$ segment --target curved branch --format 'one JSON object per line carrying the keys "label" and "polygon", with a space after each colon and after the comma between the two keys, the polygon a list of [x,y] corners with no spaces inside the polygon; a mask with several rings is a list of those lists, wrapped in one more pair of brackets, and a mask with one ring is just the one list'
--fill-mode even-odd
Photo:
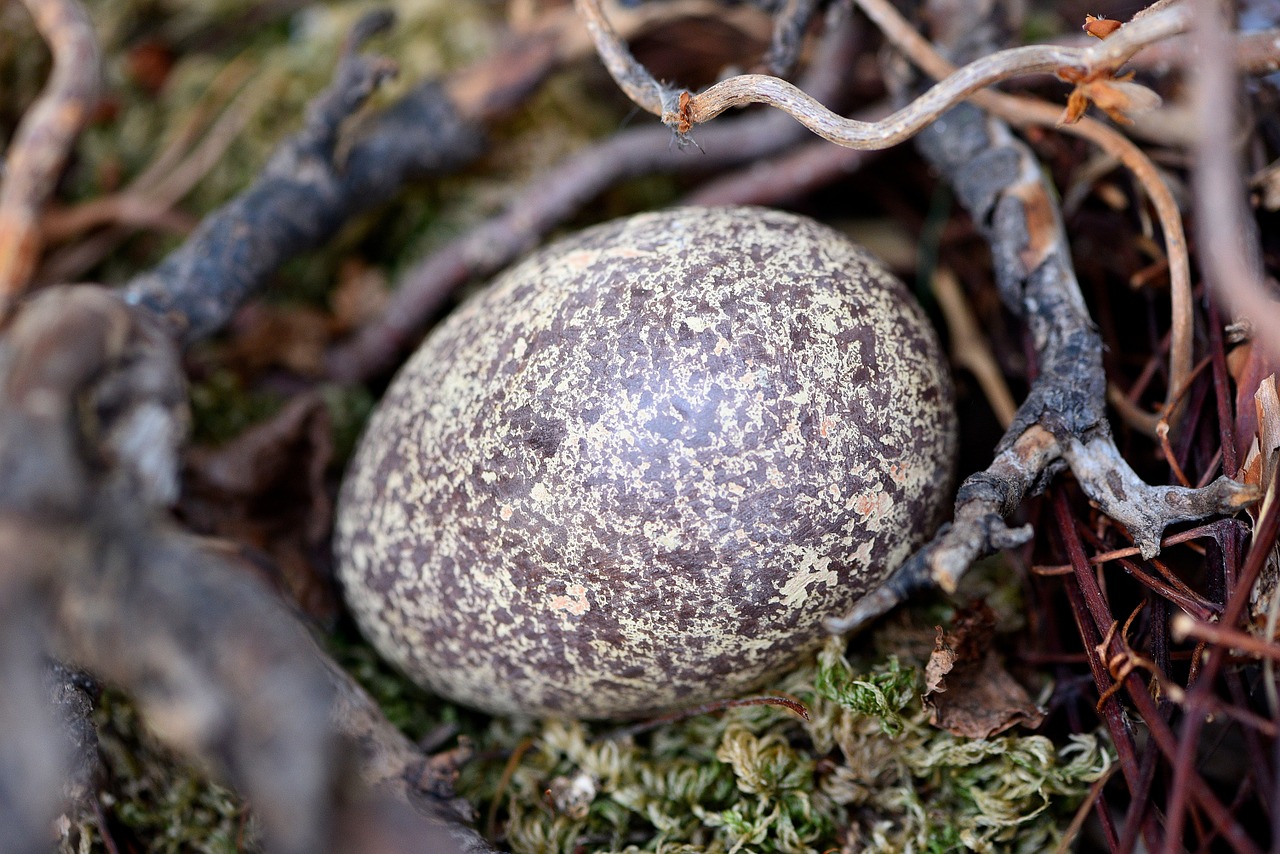
{"label": "curved branch", "polygon": [[[765,75],[741,75],[719,83],[697,96],[662,87],[634,60],[604,18],[598,0],[575,0],[614,79],[639,106],[662,117],[663,122],[681,134],[733,107],[762,102],[784,111],[820,137],[845,147],[865,150],[890,147],[910,138],[966,97],[1015,125],[1060,125],[1061,109],[1045,103],[981,90],[1010,76],[1075,67],[1086,75],[1117,69],[1140,49],[1187,30],[1191,13],[1178,4],[1136,18],[1103,40],[1084,47],[1036,45],[995,52],[957,69],[941,56],[884,0],[858,0],[859,7],[914,61],[940,82],[915,100],[881,121],[865,122],[838,116],[791,83]],[[1154,437],[1161,419],[1176,426],[1183,407],[1179,397],[1191,371],[1193,334],[1190,268],[1181,217],[1170,189],[1146,155],[1125,136],[1098,122],[1084,119],[1061,129],[1090,140],[1129,168],[1144,188],[1161,222],[1170,269],[1172,305],[1170,375],[1163,414],[1137,418],[1137,425]]]}
{"label": "curved branch", "polygon": [[52,193],[67,155],[97,102],[99,88],[100,53],[88,14],[78,0],[26,0],[26,5],[44,39],[50,44],[54,61],[52,74],[40,97],[21,120],[8,153],[0,187],[0,318],[7,314],[13,302],[30,280],[40,252],[39,216],[41,207]]}
{"label": "curved branch", "polygon": [[934,121],[940,114],[982,88],[1020,74],[1055,72],[1063,68],[1076,68],[1085,76],[1113,71],[1144,46],[1184,31],[1189,24],[1189,13],[1177,5],[1133,21],[1102,42],[1086,47],[1039,45],[1008,49],[985,56],[955,71],[911,103],[880,122],[866,123],[834,114],[797,87],[779,78],[757,74],[739,75],[716,84],[699,94],[675,90],[658,83],[630,54],[605,20],[598,0],[574,0],[606,66],[617,83],[639,107],[660,116],[665,124],[683,135],[695,124],[708,121],[732,107],[761,103],[783,110],[816,134],[842,146],[864,149],[888,147],[903,142]]}
{"label": "curved branch", "polygon": [[[1105,124],[1085,117],[1073,124],[1060,124],[1060,108],[1047,102],[995,92],[977,92],[970,101],[1015,126],[1050,126],[1088,140],[1119,161],[1133,173],[1150,199],[1161,225],[1168,259],[1171,288],[1171,333],[1169,377],[1163,419],[1176,426],[1182,407],[1178,397],[1190,376],[1194,333],[1191,277],[1186,238],[1179,208],[1170,188],[1146,154],[1127,137]],[[946,78],[957,70],[886,0],[856,0],[858,6],[910,60],[935,79]],[[1155,436],[1159,417],[1146,415],[1139,424],[1150,436]],[[1102,43],[1127,33],[1131,36],[1135,24],[1130,23]]]}

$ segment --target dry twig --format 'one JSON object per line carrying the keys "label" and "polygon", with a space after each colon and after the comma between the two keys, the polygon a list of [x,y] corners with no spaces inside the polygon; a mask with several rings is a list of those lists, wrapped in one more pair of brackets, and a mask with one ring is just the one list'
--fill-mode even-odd
{"label": "dry twig", "polygon": [[783,110],[817,135],[843,146],[854,148],[884,148],[903,142],[937,119],[940,114],[982,88],[1020,74],[1058,73],[1067,68],[1082,79],[1092,79],[1112,73],[1144,46],[1184,31],[1190,22],[1188,12],[1177,5],[1144,17],[1099,43],[1083,48],[1043,45],[1014,48],[984,56],[959,69],[893,115],[872,124],[849,119],[832,112],[795,85],[768,75],[740,75],[720,82],[698,94],[660,84],[632,56],[604,16],[599,0],[574,0],[608,70],[623,91],[640,107],[660,117],[665,125],[684,135],[695,125],[711,120],[730,108],[762,103]]}
{"label": "dry twig", "polygon": [[439,84],[425,83],[366,126],[340,163],[335,161],[341,123],[365,101],[379,82],[396,71],[388,60],[354,53],[354,48],[371,34],[392,23],[388,15],[367,19],[361,32],[354,34],[330,89],[309,107],[306,127],[279,148],[252,187],[204,220],[192,237],[155,269],[134,279],[124,290],[126,300],[155,312],[188,342],[200,339],[223,325],[230,313],[284,261],[317,245],[355,213],[390,198],[406,180],[454,168],[479,153],[480,135],[475,127],[463,121]]}
{"label": "dry twig", "polygon": [[[1140,49],[1187,29],[1187,11],[1177,6],[1144,16],[1090,47],[1029,46],[989,54],[958,69],[938,54],[886,0],[858,0],[858,4],[898,47],[941,82],[888,117],[872,122],[845,119],[823,108],[798,87],[765,75],[744,75],[722,82],[698,95],[662,86],[632,58],[603,15],[598,0],[575,0],[611,73],[631,99],[681,134],[733,106],[764,102],[789,114],[819,136],[851,149],[889,148],[911,137],[955,104],[967,98],[1016,125],[1057,125],[1094,143],[1129,167],[1145,188],[1156,209],[1164,231],[1173,289],[1173,338],[1169,389],[1164,419],[1175,425],[1179,419],[1174,396],[1190,372],[1192,338],[1190,273],[1180,215],[1171,192],[1149,159],[1129,139],[1104,125],[1086,118],[1064,126],[1060,109],[1044,102],[979,90],[1019,74],[1071,70],[1077,79],[1092,79],[1113,73]],[[1131,420],[1151,436],[1156,433],[1158,417],[1130,411]]]}
{"label": "dry twig", "polygon": [[[1255,342],[1275,358],[1280,351],[1280,326],[1276,320],[1276,304],[1263,287],[1253,224],[1245,215],[1241,178],[1233,143],[1237,95],[1226,29],[1218,3],[1198,1],[1190,5],[1196,12],[1195,35],[1203,61],[1199,68],[1196,102],[1202,126],[1196,153],[1195,183],[1199,226],[1205,259],[1206,278],[1224,296],[1229,306],[1255,324]],[[1174,775],[1168,802],[1168,834],[1164,851],[1176,852],[1186,818],[1189,792],[1195,780],[1194,755],[1215,681],[1224,664],[1228,645],[1214,644],[1200,676],[1185,698],[1187,715],[1180,734],[1179,751],[1173,762]],[[1250,593],[1277,535],[1279,515],[1273,503],[1258,521],[1254,534],[1254,545],[1239,576],[1232,587],[1220,624],[1233,630],[1246,614]]]}
{"label": "dry twig", "polygon": [[1280,358],[1280,314],[1277,302],[1264,281],[1256,228],[1247,214],[1242,174],[1237,153],[1237,88],[1234,69],[1225,61],[1230,55],[1230,36],[1218,5],[1197,0],[1189,5],[1196,9],[1195,39],[1204,62],[1198,66],[1196,99],[1199,133],[1194,180],[1198,230],[1203,253],[1206,279],[1235,316],[1251,324],[1253,340],[1274,358]]}
{"label": "dry twig", "polygon": [[[347,380],[371,377],[390,368],[453,291],[470,279],[492,274],[535,246],[549,231],[605,189],[624,179],[659,171],[708,171],[751,162],[793,145],[803,134],[794,123],[776,114],[763,114],[709,127],[700,135],[701,155],[672,148],[670,133],[663,128],[643,127],[619,133],[541,176],[518,194],[502,213],[441,248],[408,271],[397,284],[391,300],[376,319],[329,353],[326,370],[331,377]],[[840,95],[842,79],[855,39],[851,24],[847,21],[825,36],[804,84],[820,98],[835,100]]]}
{"label": "dry twig", "polygon": [[780,77],[788,77],[799,60],[805,32],[818,6],[818,0],[787,0],[778,14],[771,43],[762,63],[766,73]]}
{"label": "dry twig", "polygon": [[1029,325],[1039,358],[1041,372],[986,471],[969,477],[958,491],[954,522],[917,554],[877,593],[861,601],[846,619],[831,622],[833,631],[850,630],[902,600],[914,586],[931,581],[950,591],[973,560],[990,551],[1027,542],[1030,528],[1010,529],[1002,522],[1028,495],[1065,464],[1104,513],[1126,526],[1144,556],[1157,554],[1165,525],[1235,510],[1255,499],[1254,491],[1223,477],[1204,490],[1145,485],[1118,453],[1105,418],[1101,344],[1079,294],[1057,208],[1031,153],[994,119],[985,121],[966,106],[949,112],[946,133],[952,137],[963,132],[967,145],[958,149],[933,128],[924,131],[919,142],[927,157],[950,180],[976,223],[982,224],[995,254],[997,284],[1005,305]]}
{"label": "dry twig", "polygon": [[[991,91],[975,92],[969,100],[1014,126],[1054,126],[1090,141],[1127,167],[1139,182],[1154,206],[1164,235],[1171,285],[1171,346],[1169,380],[1163,419],[1173,424],[1178,422],[1176,396],[1187,380],[1191,370],[1193,338],[1192,303],[1190,265],[1180,211],[1169,186],[1145,153],[1126,137],[1108,126],[1086,117],[1069,124],[1062,124],[1059,107],[1042,101]],[[956,71],[955,66],[940,54],[885,0],[854,0],[881,29],[889,40],[931,77],[942,80]],[[1153,437],[1160,418],[1143,413],[1131,406],[1127,419]]]}
{"label": "dry twig", "polygon": [[100,55],[88,15],[77,0],[28,0],[27,6],[39,30],[52,49],[54,60],[52,75],[38,101],[25,114],[9,147],[0,188],[0,319],[7,315],[11,306],[32,277],[42,244],[38,223],[42,206],[52,193],[65,159],[98,98]]}
{"label": "dry twig", "polygon": [[[282,146],[257,185],[211,220],[182,251],[127,294],[160,313],[150,313],[98,287],[49,288],[23,305],[0,340],[0,546],[9,567],[0,577],[0,622],[8,639],[0,646],[0,722],[0,782],[24,797],[0,799],[0,847],[7,851],[44,851],[67,769],[65,733],[42,713],[44,655],[55,654],[126,690],[163,738],[251,799],[266,850],[282,852],[489,850],[478,836],[455,825],[444,828],[439,799],[417,786],[425,758],[390,727],[366,695],[329,670],[300,622],[249,571],[172,524],[167,509],[178,493],[179,452],[186,434],[186,390],[173,330],[194,338],[214,329],[270,268],[315,235],[292,233],[272,216],[313,214],[301,202],[309,191],[327,208],[325,227],[334,228],[358,206],[335,192],[334,144],[338,128],[390,69],[386,61],[347,53],[329,90],[314,102],[305,131]],[[402,133],[404,127],[445,110],[437,87],[381,117],[340,171],[343,190],[390,193],[407,172],[464,158],[475,148],[463,136],[448,150],[425,153],[410,149],[422,136]],[[367,782],[385,784],[380,793],[362,792],[347,768],[354,758]],[[353,45],[387,19],[373,17],[356,28]],[[460,126],[458,121],[429,124],[424,133],[447,134]]]}

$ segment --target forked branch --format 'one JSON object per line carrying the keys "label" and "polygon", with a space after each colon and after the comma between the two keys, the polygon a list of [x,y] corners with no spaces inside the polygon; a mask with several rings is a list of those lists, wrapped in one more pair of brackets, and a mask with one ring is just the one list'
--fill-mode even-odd
{"label": "forked branch", "polygon": [[[1135,19],[1106,39],[1088,48],[1026,47],[990,53],[959,68],[886,119],[871,123],[848,120],[822,108],[800,89],[775,77],[743,74],[695,95],[662,87],[637,64],[608,28],[597,0],[575,0],[611,72],[638,103],[681,134],[732,106],[762,102],[782,109],[822,137],[851,148],[884,148],[917,134],[924,154],[951,184],[992,245],[998,289],[1005,305],[1028,325],[1039,361],[1039,374],[987,470],[968,477],[958,492],[953,523],[907,562],[879,591],[861,601],[852,613],[828,625],[835,632],[856,628],[904,599],[914,588],[931,583],[950,591],[974,560],[990,552],[1027,542],[1031,529],[1008,527],[1004,521],[1024,499],[1064,468],[1072,470],[1084,491],[1111,517],[1126,527],[1144,556],[1157,555],[1166,525],[1237,510],[1256,499],[1256,490],[1222,477],[1205,489],[1146,485],[1118,453],[1106,417],[1102,345],[1079,290],[1057,204],[1032,153],[1000,122],[959,101],[993,83],[1017,73],[1073,70],[1080,79],[1113,73],[1141,47],[1186,30],[1191,14],[1180,5],[1167,5]],[[1168,238],[1182,244],[1181,224],[1165,229]],[[952,107],[944,129],[933,121]],[[963,147],[949,144],[957,135],[967,140]]]}
{"label": "forked branch", "polygon": [[40,32],[53,51],[53,70],[49,81],[37,102],[24,114],[8,150],[0,186],[0,318],[8,313],[10,305],[29,281],[37,261],[40,247],[39,216],[44,203],[53,192],[60,170],[98,98],[100,56],[90,20],[83,7],[73,0],[27,0],[26,4]]}
{"label": "forked branch", "polygon": [[870,149],[890,147],[906,140],[937,119],[940,114],[985,87],[1020,74],[1057,73],[1067,68],[1083,79],[1113,73],[1142,47],[1185,31],[1191,22],[1189,12],[1175,5],[1135,20],[1103,41],[1085,48],[1041,45],[1014,48],[989,54],[960,68],[897,112],[877,122],[861,122],[833,113],[792,83],[770,75],[752,74],[733,76],[697,94],[661,84],[633,57],[607,22],[598,0],[574,0],[608,70],[623,91],[640,107],[660,117],[666,125],[683,136],[695,125],[712,119],[731,108],[761,103],[783,110],[816,134],[845,147]]}

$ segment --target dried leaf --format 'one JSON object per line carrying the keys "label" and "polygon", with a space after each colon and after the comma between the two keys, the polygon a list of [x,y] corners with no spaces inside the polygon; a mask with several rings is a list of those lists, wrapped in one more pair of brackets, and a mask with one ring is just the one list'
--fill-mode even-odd
{"label": "dried leaf", "polygon": [[1034,705],[1025,689],[1007,672],[994,648],[994,615],[985,604],[976,603],[957,615],[951,632],[945,632],[939,627],[934,651],[926,667],[926,689],[924,704],[929,710],[931,723],[956,735],[972,738],[986,738],[1020,724],[1035,728],[1043,718],[1043,713]]}
{"label": "dried leaf", "polygon": [[381,315],[389,299],[390,294],[385,273],[380,269],[353,258],[343,260],[338,273],[337,284],[331,296],[334,332],[338,334],[344,334],[359,328]]}
{"label": "dried leaf", "polygon": [[1236,386],[1235,409],[1235,432],[1234,439],[1238,460],[1248,460],[1251,448],[1259,433],[1259,424],[1257,414],[1256,396],[1264,381],[1280,370],[1280,365],[1269,357],[1266,348],[1255,347],[1252,342],[1245,342],[1228,353],[1228,369]]}
{"label": "dried leaf", "polygon": [[1123,26],[1122,22],[1117,20],[1098,17],[1087,13],[1082,29],[1086,34],[1099,39],[1104,39]]}
{"label": "dried leaf", "polygon": [[1080,119],[1091,102],[1104,111],[1112,120],[1120,124],[1132,124],[1129,114],[1147,111],[1160,107],[1162,100],[1156,92],[1140,84],[1132,82],[1132,73],[1117,78],[1109,69],[1086,74],[1078,69],[1063,67],[1058,70],[1057,75],[1062,80],[1075,84],[1059,124],[1072,124]]}
{"label": "dried leaf", "polygon": [[948,645],[947,636],[939,625],[936,629],[937,634],[934,650],[925,668],[925,696],[945,692],[946,688],[944,680],[954,667],[956,659],[955,651]]}
{"label": "dried leaf", "polygon": [[[1247,509],[1255,525],[1276,498],[1276,481],[1277,467],[1280,463],[1280,396],[1277,392],[1275,374],[1272,373],[1258,383],[1254,396],[1255,433],[1241,467],[1240,476],[1244,483],[1258,485],[1264,497],[1262,502]],[[1272,544],[1268,558],[1251,593],[1251,610],[1255,630],[1264,630],[1277,586],[1280,582],[1280,546]]]}
{"label": "dried leaf", "polygon": [[236,317],[227,362],[239,366],[244,373],[252,375],[271,367],[282,367],[302,376],[318,376],[322,373],[325,351],[332,337],[331,321],[323,312],[303,306],[274,306],[259,302],[245,307]]}

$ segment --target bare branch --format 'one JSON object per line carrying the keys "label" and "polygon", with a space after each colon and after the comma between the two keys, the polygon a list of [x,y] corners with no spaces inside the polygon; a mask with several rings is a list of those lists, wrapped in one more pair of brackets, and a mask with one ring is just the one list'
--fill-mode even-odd
{"label": "bare branch", "polygon": [[695,124],[709,121],[730,108],[761,102],[786,112],[817,135],[843,146],[855,148],[884,148],[903,142],[934,121],[940,114],[982,88],[1020,74],[1055,73],[1064,68],[1076,69],[1083,77],[1115,70],[1145,45],[1184,31],[1189,24],[1189,13],[1177,5],[1130,23],[1103,42],[1080,48],[1043,45],[1014,48],[987,55],[955,71],[917,99],[880,122],[868,123],[847,119],[829,111],[801,89],[781,79],[767,75],[749,74],[729,78],[698,94],[662,86],[630,54],[605,19],[598,0],[575,0],[608,70],[618,84],[638,106],[661,117],[664,123],[683,135]]}
{"label": "bare branch", "polygon": [[[1061,108],[1027,99],[980,90],[1015,75],[1075,68],[1085,77],[1117,69],[1139,49],[1186,30],[1190,15],[1182,5],[1156,10],[1126,25],[1103,41],[1084,47],[1030,46],[995,52],[958,69],[941,57],[885,0],[859,0],[858,5],[918,64],[941,82],[885,119],[871,122],[846,119],[824,108],[800,88],[777,78],[764,75],[742,75],[719,83],[699,95],[673,92],[660,86],[633,59],[605,21],[598,0],[577,0],[577,9],[593,26],[592,35],[612,74],[616,71],[610,62],[626,64],[624,89],[638,105],[661,116],[665,124],[682,133],[731,107],[761,102],[783,110],[817,135],[842,146],[859,149],[887,148],[906,140],[937,119],[946,110],[968,97],[1013,124],[1060,126]],[[1061,128],[1090,140],[1131,168],[1152,200],[1164,232],[1173,288],[1173,337],[1170,360],[1170,381],[1163,418],[1176,426],[1180,409],[1176,396],[1190,374],[1192,337],[1190,272],[1181,218],[1171,191],[1145,154],[1126,137],[1098,122],[1085,119]],[[1135,419],[1148,434],[1155,435],[1159,418],[1150,416]],[[663,91],[662,98],[639,100],[632,92]],[[654,106],[675,103],[675,111]]]}
{"label": "bare branch", "polygon": [[[1109,126],[1088,118],[1062,125],[1060,108],[1046,102],[994,92],[974,93],[971,101],[1014,126],[1046,126],[1087,139],[1124,164],[1136,177],[1154,206],[1163,231],[1170,273],[1172,306],[1170,373],[1163,419],[1176,425],[1178,417],[1176,396],[1186,383],[1192,364],[1193,326],[1190,266],[1185,235],[1178,205],[1167,183],[1147,156],[1129,139]],[[854,0],[895,46],[901,50],[919,67],[935,79],[943,79],[955,72],[955,66],[934,49],[887,0]],[[1138,420],[1148,435],[1155,435],[1158,419],[1152,415]],[[1112,40],[1133,26],[1128,24],[1105,41]]]}
{"label": "bare branch", "polygon": [[[191,238],[153,270],[132,280],[123,292],[130,303],[146,306],[189,343],[219,328],[246,296],[285,260],[313,246],[332,233],[355,212],[392,196],[408,177],[442,170],[479,153],[480,133],[461,118],[439,84],[423,84],[367,126],[340,163],[334,159],[341,125],[396,68],[387,60],[353,52],[361,39],[353,37],[328,90],[310,105],[305,127],[278,148],[257,181],[244,193],[206,218]],[[384,17],[377,22],[385,26],[391,22]]]}
{"label": "bare branch", "polygon": [[1237,100],[1239,96],[1234,69],[1221,59],[1230,53],[1230,36],[1217,4],[1196,2],[1196,40],[1201,57],[1213,58],[1197,66],[1195,102],[1199,129],[1194,174],[1197,223],[1204,260],[1204,276],[1235,318],[1245,319],[1253,328],[1253,339],[1274,358],[1280,357],[1280,308],[1264,283],[1256,226],[1246,210],[1243,180],[1237,153]]}
{"label": "bare branch", "polygon": [[787,77],[794,69],[799,59],[806,29],[817,8],[818,0],[786,0],[785,4],[778,14],[770,46],[762,62],[765,72],[780,77]]}
{"label": "bare branch", "polygon": [[[1078,288],[1056,203],[1031,152],[996,119],[984,117],[976,108],[962,104],[947,114],[946,128],[929,127],[918,140],[923,153],[946,178],[992,245],[998,290],[1007,307],[1027,323],[1036,348],[1040,372],[987,470],[967,478],[957,494],[954,522],[907,562],[874,596],[860,602],[847,618],[829,623],[836,632],[854,628],[901,600],[914,588],[931,583],[950,590],[976,557],[1028,541],[1030,529],[1009,529],[1003,521],[1029,493],[1038,489],[1061,468],[1070,467],[1085,492],[1107,513],[1127,527],[1145,557],[1158,553],[1163,527],[1176,521],[1232,512],[1257,498],[1256,490],[1222,477],[1204,490],[1149,486],[1140,480],[1116,450],[1105,415],[1101,344]],[[964,146],[953,145],[957,136],[968,141]]]}
{"label": "bare branch", "polygon": [[[659,171],[678,172],[719,170],[768,156],[796,143],[804,133],[784,116],[767,113],[739,118],[703,130],[699,137],[703,153],[695,157],[687,150],[672,147],[670,131],[656,126],[639,127],[617,134],[588,150],[579,152],[523,189],[504,211],[424,259],[405,274],[378,318],[328,354],[328,374],[343,379],[367,378],[390,368],[410,341],[457,287],[469,280],[494,273],[534,246],[555,226],[608,187],[625,178]],[[847,62],[856,42],[853,22],[845,21],[825,35],[803,83],[821,99],[834,99],[839,95]]]}
{"label": "bare branch", "polygon": [[39,226],[40,210],[54,190],[58,174],[98,98],[100,57],[96,39],[86,11],[77,0],[27,0],[26,4],[40,32],[52,49],[54,60],[52,75],[43,93],[21,120],[7,155],[0,193],[0,318],[7,314],[11,305],[29,281],[39,257],[41,241]]}

